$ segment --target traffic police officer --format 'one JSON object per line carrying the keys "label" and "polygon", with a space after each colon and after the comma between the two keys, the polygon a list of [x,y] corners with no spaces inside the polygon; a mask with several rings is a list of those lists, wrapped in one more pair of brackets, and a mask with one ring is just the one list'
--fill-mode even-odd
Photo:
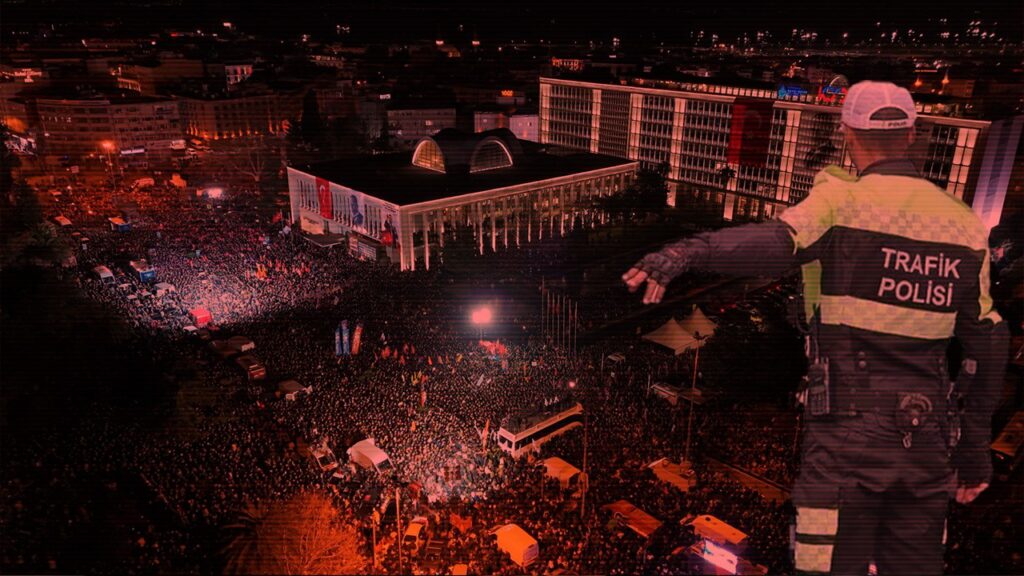
{"label": "traffic police officer", "polygon": [[[803,265],[805,303],[809,313],[808,353],[811,362],[801,395],[806,418],[800,470],[792,495],[797,511],[793,547],[797,573],[866,574],[872,562],[881,574],[940,574],[943,569],[944,524],[949,497],[966,504],[987,487],[991,474],[989,422],[1003,384],[1008,334],[989,296],[989,258],[986,229],[968,206],[920,176],[906,153],[914,138],[915,108],[909,92],[890,83],[861,82],[850,88],[841,112],[842,129],[858,178],[833,165],[820,172],[808,197],[773,221],[721,230],[673,243],[643,258],[622,277],[632,292],[646,282],[644,303],[659,303],[668,284],[685,269],[702,268],[721,273],[779,275],[797,265]],[[962,343],[964,359],[954,385],[949,378],[946,362],[947,345],[953,335]]]}

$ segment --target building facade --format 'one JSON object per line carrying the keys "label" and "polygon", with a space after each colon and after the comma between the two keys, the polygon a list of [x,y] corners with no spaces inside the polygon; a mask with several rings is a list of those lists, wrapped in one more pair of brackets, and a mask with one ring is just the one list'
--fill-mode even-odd
{"label": "building facade", "polygon": [[[809,193],[815,173],[828,164],[837,164],[855,172],[840,133],[839,115],[846,86],[839,84],[824,86],[816,93],[781,98],[780,92],[761,89],[635,81],[626,86],[547,78],[540,79],[540,142],[635,160],[643,167],[664,171],[670,183],[669,205],[682,205],[692,202],[719,206],[724,219],[754,220],[773,217],[778,211],[803,199]],[[921,115],[917,127],[917,139],[910,153],[926,178],[971,205],[975,200],[982,158],[991,122]],[[1000,197],[998,191],[984,190],[985,198]]]}
{"label": "building facade", "polygon": [[475,110],[473,113],[473,132],[482,132],[494,129],[505,128],[509,128],[509,119],[505,111],[499,110]]}
{"label": "building facade", "polygon": [[300,117],[303,94],[290,92],[276,92],[271,93],[210,97],[180,97],[186,135],[207,140],[235,139],[284,134],[287,129],[289,121]]}
{"label": "building facade", "polygon": [[509,116],[508,123],[508,127],[519,140],[539,141],[539,118],[537,113],[514,113]]}
{"label": "building facade", "polygon": [[523,243],[567,233],[580,226],[592,227],[605,222],[607,216],[594,208],[596,198],[619,193],[631,183],[637,169],[637,162],[519,142],[507,129],[469,135],[451,129],[420,140],[413,153],[381,155],[317,165],[287,168],[292,219],[306,234],[343,237],[353,251],[372,258],[387,257],[404,270],[427,269],[443,255],[446,243],[471,241],[479,253],[515,248]]}
{"label": "building facade", "polygon": [[388,136],[394,146],[399,149],[411,149],[421,139],[432,135],[443,129],[451,129],[456,127],[456,109],[448,107],[405,107],[397,106],[388,108],[386,113],[387,117]]}
{"label": "building facade", "polygon": [[153,165],[161,165],[184,153],[185,145],[178,103],[172,99],[135,96],[120,97],[97,97],[73,99],[37,98],[35,104],[43,140],[43,153],[48,156],[79,158],[90,156],[102,157],[115,154],[120,162],[133,164],[144,162]]}

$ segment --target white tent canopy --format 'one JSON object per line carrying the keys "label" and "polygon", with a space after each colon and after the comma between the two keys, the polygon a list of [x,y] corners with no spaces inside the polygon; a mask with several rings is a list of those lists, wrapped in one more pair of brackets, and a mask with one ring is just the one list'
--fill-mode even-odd
{"label": "white tent canopy", "polygon": [[651,469],[658,479],[676,487],[681,491],[686,492],[696,484],[696,476],[692,468],[687,464],[684,466],[671,461],[666,458],[662,458],[647,465],[648,468]]}
{"label": "white tent canopy", "polygon": [[741,548],[747,544],[747,534],[714,516],[705,514],[697,517],[690,521],[688,525],[692,526],[696,534],[701,537],[723,545],[729,545],[735,548]]}
{"label": "white tent canopy", "polygon": [[568,487],[573,477],[579,474],[580,470],[571,464],[560,458],[556,457],[552,457],[544,460],[542,463],[545,467],[547,477],[554,478],[559,481],[563,489]]}
{"label": "white tent canopy", "polygon": [[717,326],[714,322],[707,317],[699,307],[694,306],[690,315],[679,323],[685,331],[696,339],[698,337],[709,337],[715,334]]}
{"label": "white tent canopy", "polygon": [[669,319],[663,326],[643,336],[644,339],[666,347],[672,350],[677,355],[682,353],[692,347],[696,347],[696,341],[675,319]]}

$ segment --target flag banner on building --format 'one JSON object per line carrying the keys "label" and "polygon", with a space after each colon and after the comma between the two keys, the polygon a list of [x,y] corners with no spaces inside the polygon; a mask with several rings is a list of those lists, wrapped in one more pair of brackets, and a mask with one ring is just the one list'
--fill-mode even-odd
{"label": "flag banner on building", "polygon": [[361,337],[363,329],[363,323],[358,323],[355,328],[352,336],[351,353],[352,356],[358,355],[361,345]]}
{"label": "flag banner on building", "polygon": [[341,330],[341,325],[339,324],[335,331],[335,352],[336,356],[341,356],[343,353],[342,341]]}
{"label": "flag banner on building", "polygon": [[770,142],[774,101],[769,100],[748,98],[736,98],[732,110],[732,116],[727,154],[728,164],[735,165],[762,167],[766,165]]}
{"label": "flag banner on building", "polygon": [[342,320],[340,326],[341,334],[342,354],[346,355],[350,355],[350,338],[348,324],[347,320]]}
{"label": "flag banner on building", "polygon": [[316,178],[317,196],[320,216],[324,218],[333,218],[333,204],[328,181],[320,178]]}

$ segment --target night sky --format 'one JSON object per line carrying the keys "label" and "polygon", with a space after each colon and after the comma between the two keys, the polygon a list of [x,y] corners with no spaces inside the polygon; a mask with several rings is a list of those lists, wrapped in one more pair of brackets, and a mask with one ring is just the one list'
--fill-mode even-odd
{"label": "night sky", "polygon": [[243,3],[232,0],[154,0],[141,2],[121,0],[78,2],[70,0],[4,2],[8,24],[49,21],[99,22],[108,21],[137,22],[140,28],[217,25],[227,18],[251,33],[291,35],[312,32],[330,33],[337,22],[351,25],[355,36],[367,35],[360,40],[398,41],[429,37],[454,30],[458,24],[486,39],[544,38],[555,41],[618,38],[670,42],[687,39],[691,31],[709,29],[723,36],[768,29],[774,34],[788,36],[793,28],[807,28],[825,35],[868,33],[880,22],[882,28],[940,29],[939,18],[949,18],[949,27],[955,31],[973,19],[999,22],[998,29],[1009,38],[1021,36],[1022,9],[1019,3],[996,0],[945,4],[936,2],[888,2],[881,0],[851,2],[761,2],[750,0],[735,2],[661,2],[646,0],[614,3],[574,1],[554,3],[528,0],[505,4],[460,0],[433,4],[408,0],[364,3],[344,2],[255,0]]}

